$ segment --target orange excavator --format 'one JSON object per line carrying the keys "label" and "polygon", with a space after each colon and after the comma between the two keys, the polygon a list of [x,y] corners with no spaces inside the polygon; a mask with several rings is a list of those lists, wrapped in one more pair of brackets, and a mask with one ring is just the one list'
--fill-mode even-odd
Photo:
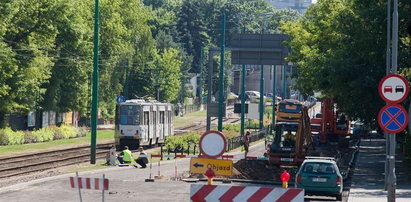
{"label": "orange excavator", "polygon": [[316,117],[311,119],[311,131],[319,133],[319,142],[323,144],[330,142],[339,142],[339,145],[344,147],[348,146],[348,141],[347,137],[349,137],[350,127],[350,121],[344,113],[340,112],[335,108],[333,100],[329,98],[323,98],[321,106],[321,114],[317,114]]}
{"label": "orange excavator", "polygon": [[274,139],[270,147],[269,155],[269,159],[272,164],[281,165],[297,165],[301,164],[304,160],[308,150],[313,146],[312,141],[312,136],[310,126],[310,119],[308,115],[308,111],[307,107],[303,106],[300,113],[300,116],[297,122],[277,122],[275,130],[275,134]]}

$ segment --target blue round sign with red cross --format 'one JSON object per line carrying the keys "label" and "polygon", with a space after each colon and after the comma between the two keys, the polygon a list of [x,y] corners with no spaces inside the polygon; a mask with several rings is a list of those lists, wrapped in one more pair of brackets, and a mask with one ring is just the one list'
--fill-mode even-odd
{"label": "blue round sign with red cross", "polygon": [[389,133],[396,133],[400,132],[405,129],[408,123],[408,115],[406,111],[401,105],[395,104],[391,104],[384,106],[380,111],[378,117],[378,121],[381,128],[385,131]]}

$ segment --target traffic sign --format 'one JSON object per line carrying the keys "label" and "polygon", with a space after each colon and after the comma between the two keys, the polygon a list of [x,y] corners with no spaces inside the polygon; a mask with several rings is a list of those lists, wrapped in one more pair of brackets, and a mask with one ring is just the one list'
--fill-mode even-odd
{"label": "traffic sign", "polygon": [[380,81],[378,90],[380,95],[383,100],[390,104],[399,103],[405,100],[408,94],[409,90],[408,82],[407,81],[403,76],[396,74],[391,74],[386,76]]}
{"label": "traffic sign", "polygon": [[116,102],[119,104],[125,102],[126,100],[123,96],[119,96],[116,98]]}
{"label": "traffic sign", "polygon": [[215,175],[228,176],[232,175],[232,172],[233,164],[232,160],[213,159],[201,158],[191,158],[190,161],[190,173],[195,174],[205,174],[206,172],[209,168],[213,170],[215,174]]}
{"label": "traffic sign", "polygon": [[389,133],[396,133],[400,132],[405,129],[408,123],[408,115],[405,109],[401,106],[397,104],[391,104],[384,106],[380,111],[378,117],[378,122],[381,128],[385,131]]}
{"label": "traffic sign", "polygon": [[212,131],[207,131],[201,136],[199,144],[200,150],[202,154],[203,155],[208,158],[217,158],[221,156],[225,151],[226,150],[227,142],[225,136],[221,133],[222,132],[210,130]]}

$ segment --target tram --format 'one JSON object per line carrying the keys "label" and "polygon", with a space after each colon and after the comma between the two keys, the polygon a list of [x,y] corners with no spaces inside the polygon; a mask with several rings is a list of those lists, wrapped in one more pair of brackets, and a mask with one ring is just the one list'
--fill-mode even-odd
{"label": "tram", "polygon": [[117,148],[122,149],[125,145],[132,149],[138,148],[140,146],[164,143],[166,137],[174,134],[173,121],[172,122],[173,114],[173,105],[168,103],[163,103],[153,100],[132,99],[119,104],[116,106],[115,131],[115,143]]}

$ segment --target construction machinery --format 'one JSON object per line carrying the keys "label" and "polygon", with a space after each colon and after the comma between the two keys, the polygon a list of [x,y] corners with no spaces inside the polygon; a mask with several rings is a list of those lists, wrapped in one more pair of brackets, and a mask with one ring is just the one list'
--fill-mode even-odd
{"label": "construction machinery", "polygon": [[330,142],[339,142],[340,146],[346,147],[348,143],[348,139],[350,131],[350,122],[345,114],[337,110],[332,99],[328,98],[322,99],[321,110],[321,114],[317,114],[316,117],[311,119],[311,127],[313,132],[319,132],[319,142],[323,144]]}
{"label": "construction machinery", "polygon": [[307,153],[307,150],[313,146],[311,129],[310,126],[310,119],[308,115],[308,110],[306,106],[302,106],[301,111],[299,117],[300,117],[297,121],[289,122],[277,122],[275,129],[275,136],[273,141],[269,148],[270,148],[269,155],[271,163],[284,165],[285,164],[298,165],[302,163]]}
{"label": "construction machinery", "polygon": [[277,116],[276,118],[277,122],[299,122],[301,117],[301,112],[303,105],[297,100],[292,100],[285,99],[287,100],[280,101],[277,106]]}

